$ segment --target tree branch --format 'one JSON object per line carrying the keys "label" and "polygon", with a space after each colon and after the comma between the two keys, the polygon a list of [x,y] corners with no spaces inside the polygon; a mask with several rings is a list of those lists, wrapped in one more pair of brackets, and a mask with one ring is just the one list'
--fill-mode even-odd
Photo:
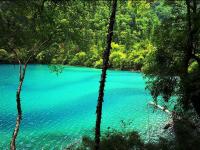
{"label": "tree branch", "polygon": [[15,49],[13,49],[13,51],[19,64],[21,64],[21,62],[20,58],[17,53]]}
{"label": "tree branch", "polygon": [[[47,42],[50,41],[51,38],[51,36],[50,37],[42,42],[41,42],[42,43],[38,42],[36,44],[34,44],[34,46],[31,48],[30,52],[33,53],[28,57],[28,59],[26,60],[26,62],[25,62],[26,65],[33,56],[36,55],[38,51],[37,50],[39,50],[43,45],[45,45]],[[39,44],[40,43],[40,44]]]}

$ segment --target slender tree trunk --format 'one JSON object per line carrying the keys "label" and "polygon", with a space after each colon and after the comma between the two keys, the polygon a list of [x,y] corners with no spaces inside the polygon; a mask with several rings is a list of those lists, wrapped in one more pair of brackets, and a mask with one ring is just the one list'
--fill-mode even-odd
{"label": "slender tree trunk", "polygon": [[195,54],[195,46],[194,46],[197,41],[197,39],[195,39],[195,35],[198,30],[197,31],[198,26],[196,23],[197,14],[196,11],[197,7],[196,2],[196,0],[186,0],[187,12],[187,18],[188,26],[187,24],[188,30],[188,34],[185,52],[183,69],[183,73],[181,77],[181,79],[183,95],[182,99],[183,103],[184,109],[187,110],[190,102],[191,102],[197,114],[200,116],[200,104],[198,100],[199,100],[199,94],[191,96],[191,92],[195,92],[193,91],[191,91],[191,85],[192,83],[191,78],[189,81],[189,76],[188,72],[189,62],[192,58],[196,60],[198,64],[200,64],[200,60]]}
{"label": "slender tree trunk", "polygon": [[23,83],[25,75],[27,64],[25,63],[23,67],[23,68],[22,70],[22,65],[23,64],[19,63],[20,66],[19,71],[19,83],[16,95],[17,111],[18,114],[17,115],[16,124],[12,137],[10,145],[10,149],[12,150],[16,150],[16,140],[18,133],[20,125],[22,118],[22,112],[21,105],[20,96]]}
{"label": "slender tree trunk", "polygon": [[[198,56],[196,56],[196,45],[198,41],[198,40],[197,36],[195,36],[198,31],[199,26],[197,22],[198,18],[197,11],[197,0],[186,0],[187,8],[188,17],[188,21],[189,35],[191,40],[189,41],[188,42],[189,48],[188,46],[188,51],[192,52],[191,53],[191,58],[195,59],[197,62],[200,69],[200,60]],[[199,86],[197,87],[195,87],[192,92],[194,92],[194,93],[190,95],[190,99],[193,106],[197,114],[200,116],[200,101],[199,103],[200,92],[198,92],[199,88]],[[194,82],[195,81],[191,81],[190,86],[191,89],[191,86],[194,87],[194,85],[192,85]],[[198,80],[197,78],[196,80]]]}
{"label": "slender tree trunk", "polygon": [[186,42],[185,55],[183,61],[183,72],[181,76],[182,89],[183,93],[182,99],[183,103],[184,109],[187,110],[189,105],[189,98],[190,96],[188,86],[189,88],[188,74],[189,60],[191,59],[192,55],[193,48],[192,41],[193,41],[192,28],[191,14],[190,5],[190,0],[186,0],[187,12],[188,31],[187,44]]}
{"label": "slender tree trunk", "polygon": [[101,78],[100,82],[99,93],[97,105],[96,110],[96,120],[95,137],[95,150],[97,150],[99,149],[100,139],[100,128],[101,122],[102,110],[102,106],[104,95],[104,90],[106,79],[106,73],[108,66],[110,52],[111,48],[111,44],[113,33],[113,29],[115,21],[115,17],[117,5],[117,0],[113,0],[112,8],[112,12],[110,17],[109,28],[108,26],[107,42],[107,46],[104,52],[103,57],[103,64]]}

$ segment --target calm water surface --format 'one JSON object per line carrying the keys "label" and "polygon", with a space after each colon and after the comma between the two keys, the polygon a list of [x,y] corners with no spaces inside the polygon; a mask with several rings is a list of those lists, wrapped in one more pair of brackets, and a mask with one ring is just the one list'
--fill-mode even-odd
{"label": "calm water surface", "polygon": [[[37,150],[42,149],[46,150],[53,149],[63,149],[68,144],[80,139],[82,135],[93,135],[95,120],[95,111],[98,94],[98,89],[101,70],[86,68],[78,67],[72,67],[66,66],[61,74],[57,75],[51,72],[47,65],[29,65],[26,74],[21,97],[23,114],[23,118],[17,142],[17,146],[19,150]],[[103,106],[102,127],[102,131],[106,131],[108,127],[122,131],[132,129],[139,131],[142,136],[154,138],[161,134],[160,124],[164,124],[167,118],[166,114],[158,111],[153,113],[152,109],[147,107],[147,103],[151,98],[145,88],[145,83],[142,74],[125,71],[108,71],[108,75],[105,92],[105,100]],[[0,65],[0,149],[9,149],[9,142],[14,128],[16,116],[16,104],[15,97],[18,84],[18,65]],[[123,120],[128,124],[132,122],[125,130],[121,124],[121,120]],[[147,130],[149,126],[151,130]]]}

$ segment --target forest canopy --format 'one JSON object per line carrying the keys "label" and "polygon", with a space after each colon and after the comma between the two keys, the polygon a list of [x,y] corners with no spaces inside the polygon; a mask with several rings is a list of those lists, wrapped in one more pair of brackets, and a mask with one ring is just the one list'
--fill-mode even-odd
{"label": "forest canopy", "polygon": [[[3,63],[16,62],[13,58],[13,49],[21,51],[31,51],[35,43],[41,43],[47,40],[48,47],[44,46],[41,48],[40,52],[36,53],[31,60],[32,63],[57,64],[63,64],[84,66],[100,68],[102,65],[102,55],[105,45],[107,28],[107,24],[109,17],[110,1],[96,1],[92,2],[82,1],[66,1],[57,2],[45,0],[46,1],[32,1],[30,2],[22,1],[18,3],[10,1],[6,1],[2,2],[0,11],[1,11],[0,21],[1,25],[1,55]],[[114,35],[112,43],[112,52],[110,58],[110,67],[115,69],[136,70],[140,70],[144,63],[145,56],[153,50],[155,46],[152,41],[152,37],[157,26],[161,23],[162,19],[167,17],[171,7],[164,7],[164,2],[162,1],[157,2],[137,1],[119,1],[114,30]]]}
{"label": "forest canopy", "polygon": [[[200,117],[200,0],[126,0],[100,1],[78,0],[41,0],[35,1],[19,0],[15,1],[7,0],[2,0],[0,4],[0,64],[8,63],[15,64],[19,64],[19,86],[16,99],[17,101],[18,117],[16,123],[17,132],[18,131],[22,115],[20,100],[20,94],[25,75],[26,68],[28,63],[37,64],[84,66],[94,68],[102,68],[102,72],[100,80],[99,93],[96,112],[97,116],[95,132],[95,147],[99,150],[102,106],[104,95],[104,89],[106,81],[106,73],[107,69],[111,69],[135,71],[140,71],[144,77],[146,82],[146,88],[150,93],[156,106],[160,100],[166,105],[162,107],[165,112],[169,103],[175,99],[175,103],[170,113],[174,120],[187,117],[191,119]],[[134,132],[139,142],[139,146],[144,146],[144,143],[140,141],[138,135]],[[14,129],[13,137],[17,136]],[[126,134],[131,139],[132,135]],[[15,139],[13,138],[13,145],[15,144]]]}

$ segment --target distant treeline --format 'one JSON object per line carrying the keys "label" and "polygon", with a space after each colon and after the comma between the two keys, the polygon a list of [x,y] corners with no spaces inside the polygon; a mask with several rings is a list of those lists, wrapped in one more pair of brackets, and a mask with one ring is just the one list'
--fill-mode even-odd
{"label": "distant treeline", "polygon": [[[26,7],[18,3],[12,3],[8,6],[6,2],[1,7],[0,23],[3,25],[0,28],[2,34],[2,38],[0,44],[0,63],[18,63],[13,53],[13,49],[21,51],[23,50],[32,49],[28,46],[35,42],[36,37],[44,40],[50,37],[47,47],[45,47],[38,52],[30,61],[31,63],[54,64],[63,64],[85,66],[99,68],[102,66],[102,59],[103,51],[105,48],[107,27],[111,3],[108,1],[87,2],[81,1],[71,1],[58,4],[51,1],[46,1],[42,8],[36,11],[37,3],[29,4],[34,8],[28,8],[35,12],[31,13],[27,12]],[[150,3],[145,1],[120,1],[118,7],[112,45],[112,50],[110,58],[110,68],[130,70],[140,70],[143,65],[145,56],[154,49],[152,38],[154,30],[159,24],[161,20],[166,15],[161,10],[163,6],[163,2]],[[34,22],[39,23],[36,27]],[[9,33],[16,34],[18,35],[12,35]]]}

